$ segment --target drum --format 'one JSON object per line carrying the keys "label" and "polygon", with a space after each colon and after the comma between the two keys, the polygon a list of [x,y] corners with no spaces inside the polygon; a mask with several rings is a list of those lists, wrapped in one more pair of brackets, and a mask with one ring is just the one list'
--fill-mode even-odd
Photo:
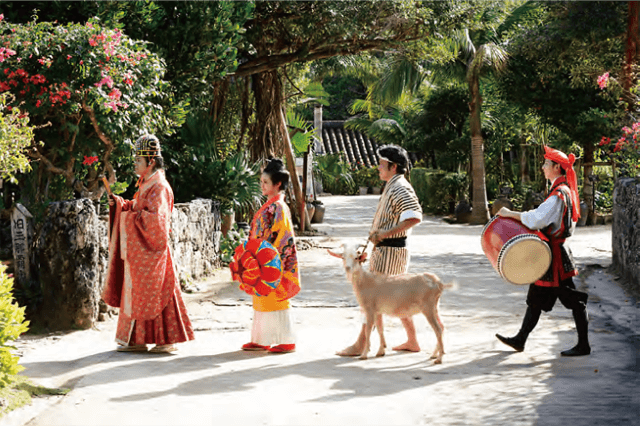
{"label": "drum", "polygon": [[500,275],[504,279],[510,283],[518,285],[531,284],[541,278],[547,271],[551,264],[551,250],[547,243],[540,238],[535,231],[531,230],[515,219],[495,216],[485,225],[481,237],[482,249],[494,268]]}

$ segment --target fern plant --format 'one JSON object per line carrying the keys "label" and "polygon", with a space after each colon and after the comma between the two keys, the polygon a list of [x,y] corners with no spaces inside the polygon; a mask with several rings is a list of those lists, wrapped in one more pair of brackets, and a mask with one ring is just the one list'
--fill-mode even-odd
{"label": "fern plant", "polygon": [[23,333],[27,331],[29,322],[24,319],[24,308],[19,307],[15,302],[12,294],[13,284],[13,279],[5,273],[6,265],[0,265],[0,388],[7,386],[11,381],[11,377],[24,369],[18,364],[19,358],[13,355],[11,351],[16,349],[9,343],[15,340]]}

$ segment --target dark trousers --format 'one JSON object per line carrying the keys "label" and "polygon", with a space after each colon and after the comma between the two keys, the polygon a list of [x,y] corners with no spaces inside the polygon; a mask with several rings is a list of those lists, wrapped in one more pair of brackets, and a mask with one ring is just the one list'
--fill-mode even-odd
{"label": "dark trousers", "polygon": [[577,290],[572,278],[561,281],[559,287],[543,287],[532,284],[530,285],[527,297],[527,305],[532,308],[541,310],[546,312],[550,312],[558,299],[567,308],[573,310],[580,311],[586,308],[588,294]]}

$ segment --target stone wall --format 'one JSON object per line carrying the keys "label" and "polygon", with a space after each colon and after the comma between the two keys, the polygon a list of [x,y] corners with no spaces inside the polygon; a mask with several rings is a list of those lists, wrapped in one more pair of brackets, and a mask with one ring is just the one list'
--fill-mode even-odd
{"label": "stone wall", "polygon": [[[100,295],[105,282],[108,254],[108,216],[98,217],[93,203],[86,199],[50,203],[43,225],[36,231],[32,260],[34,272],[42,290],[42,301],[32,319],[42,326],[53,330],[91,327],[98,317],[100,309]],[[172,216],[170,243],[175,264],[182,284],[200,278],[220,266],[220,216],[218,203],[201,199],[188,203],[175,205]]]}
{"label": "stone wall", "polygon": [[621,276],[636,290],[640,290],[640,180],[633,178],[622,178],[617,180],[614,187],[613,202],[612,237],[612,265]]}

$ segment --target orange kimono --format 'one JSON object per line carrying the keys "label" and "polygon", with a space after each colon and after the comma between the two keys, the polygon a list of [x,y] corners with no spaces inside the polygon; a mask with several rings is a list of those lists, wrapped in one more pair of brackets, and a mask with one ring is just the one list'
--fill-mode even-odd
{"label": "orange kimono", "polygon": [[289,209],[284,200],[284,194],[279,194],[267,201],[255,215],[252,221],[249,238],[265,240],[272,244],[280,254],[283,272],[279,286],[273,292],[266,296],[253,296],[254,317],[252,326],[251,337],[252,342],[261,345],[293,344],[295,340],[295,334],[293,330],[293,319],[290,313],[290,299],[300,291],[300,282],[294,232]]}
{"label": "orange kimono", "polygon": [[173,206],[173,192],[167,181],[163,170],[158,170],[142,182],[134,200],[124,200],[116,198],[116,204],[110,208],[109,253],[109,265],[103,299],[108,305],[120,308],[116,337],[117,342],[126,346],[149,344],[163,345],[194,340],[194,333],[183,302],[169,246],[170,223]]}

